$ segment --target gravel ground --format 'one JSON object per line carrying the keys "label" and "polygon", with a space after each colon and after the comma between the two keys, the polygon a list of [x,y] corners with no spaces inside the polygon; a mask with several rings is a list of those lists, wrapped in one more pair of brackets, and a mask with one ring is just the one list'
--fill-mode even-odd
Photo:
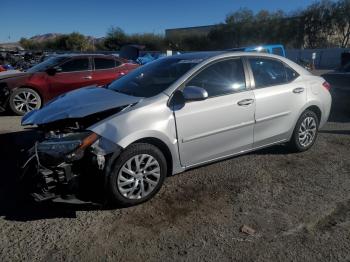
{"label": "gravel ground", "polygon": [[[320,133],[317,142],[310,151],[292,155],[282,146],[277,146],[202,167],[168,178],[159,194],[153,200],[138,206],[124,209],[104,210],[88,206],[34,205],[19,201],[15,178],[18,172],[16,168],[21,149],[32,142],[33,131],[22,129],[19,125],[20,117],[0,116],[0,163],[2,167],[0,174],[0,261],[167,261],[171,260],[208,261],[350,261],[350,118],[335,113]],[[257,231],[253,236],[240,233],[241,225],[248,225]]]}

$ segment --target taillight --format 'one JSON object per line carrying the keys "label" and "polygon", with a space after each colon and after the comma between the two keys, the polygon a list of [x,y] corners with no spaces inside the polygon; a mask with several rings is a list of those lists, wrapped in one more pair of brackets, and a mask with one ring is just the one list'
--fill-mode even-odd
{"label": "taillight", "polygon": [[323,82],[322,86],[323,84],[323,88],[324,87],[329,91],[331,89],[331,85],[326,81],[324,82]]}

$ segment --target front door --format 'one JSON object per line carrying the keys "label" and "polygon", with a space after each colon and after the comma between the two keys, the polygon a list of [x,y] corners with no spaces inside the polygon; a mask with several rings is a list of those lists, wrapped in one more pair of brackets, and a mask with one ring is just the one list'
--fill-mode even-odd
{"label": "front door", "polygon": [[253,140],[254,114],[255,107],[253,91],[247,89],[242,61],[241,59],[234,59],[230,58],[207,66],[186,83],[185,86],[195,86],[204,88],[208,93],[208,98],[203,101],[198,101],[188,102],[180,109],[174,111],[176,122],[180,155],[182,165],[188,167],[234,154],[252,148]]}
{"label": "front door", "polygon": [[75,89],[93,84],[94,82],[90,65],[89,58],[87,57],[79,58],[73,58],[65,62],[57,68],[60,70],[54,75],[47,77],[50,89],[50,98],[54,98],[56,96],[61,94]]}

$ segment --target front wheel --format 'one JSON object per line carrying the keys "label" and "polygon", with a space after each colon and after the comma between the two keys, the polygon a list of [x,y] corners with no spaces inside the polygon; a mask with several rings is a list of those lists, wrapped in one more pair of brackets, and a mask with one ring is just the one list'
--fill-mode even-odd
{"label": "front wheel", "polygon": [[19,115],[23,115],[35,109],[39,109],[40,108],[42,103],[40,95],[34,90],[29,88],[19,88],[12,92],[12,93],[9,100],[9,104],[11,109],[15,114]]}
{"label": "front wheel", "polygon": [[106,187],[110,202],[124,206],[129,206],[138,204],[146,201],[153,197],[160,189],[163,183],[167,173],[167,167],[166,160],[162,152],[156,147],[150,144],[142,143],[136,143],[126,148],[112,165],[108,174],[106,174]]}
{"label": "front wheel", "polygon": [[291,139],[289,143],[289,146],[293,152],[302,152],[310,149],[313,145],[317,137],[318,131],[319,121],[317,116],[314,112],[310,110],[306,110],[300,117],[296,125]]}

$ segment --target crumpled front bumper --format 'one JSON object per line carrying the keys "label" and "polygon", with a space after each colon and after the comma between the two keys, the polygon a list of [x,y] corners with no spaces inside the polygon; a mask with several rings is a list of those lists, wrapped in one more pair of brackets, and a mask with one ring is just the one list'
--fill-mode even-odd
{"label": "crumpled front bumper", "polygon": [[31,195],[35,201],[40,202],[50,200],[57,202],[62,202],[78,204],[95,202],[96,197],[91,194],[103,189],[104,181],[104,177],[106,166],[106,161],[113,157],[118,156],[122,148],[115,144],[108,142],[102,138],[86,149],[83,156],[79,160],[69,161],[54,158],[53,155],[38,152],[36,145],[29,149],[31,155],[23,167],[23,177],[30,177],[29,186]]}

